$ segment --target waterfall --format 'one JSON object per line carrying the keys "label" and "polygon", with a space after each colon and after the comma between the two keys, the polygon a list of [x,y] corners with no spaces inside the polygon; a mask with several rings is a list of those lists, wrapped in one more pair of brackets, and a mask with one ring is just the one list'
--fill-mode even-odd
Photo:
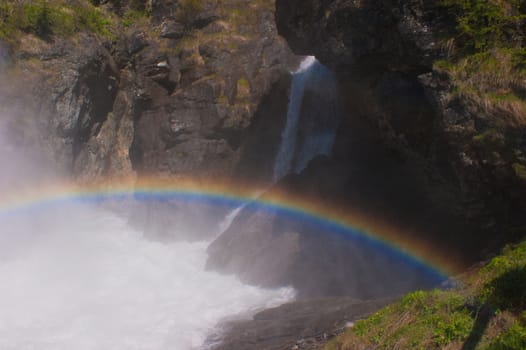
{"label": "waterfall", "polygon": [[[282,133],[280,146],[274,163],[273,178],[274,183],[290,172],[300,173],[316,155],[330,156],[338,123],[337,96],[336,82],[332,73],[312,56],[307,56],[301,63],[299,67],[293,74],[285,126]],[[220,223],[218,228],[219,236],[228,229],[236,217],[246,204],[246,203],[230,211]]]}
{"label": "waterfall", "polygon": [[276,181],[291,172],[300,173],[316,155],[331,155],[338,118],[336,98],[337,92],[335,78],[331,72],[312,56],[308,56],[302,61],[298,70],[293,73],[286,122],[282,135],[280,147],[275,160],[272,180]]}
{"label": "waterfall", "polygon": [[219,224],[217,237],[218,237],[224,233],[230,226],[235,218],[244,207],[245,207],[246,203],[243,204],[235,208],[228,213],[227,214]]}

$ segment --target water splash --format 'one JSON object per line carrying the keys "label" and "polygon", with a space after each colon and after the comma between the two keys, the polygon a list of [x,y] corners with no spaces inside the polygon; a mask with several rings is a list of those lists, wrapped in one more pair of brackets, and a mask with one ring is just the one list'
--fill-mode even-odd
{"label": "water splash", "polygon": [[0,218],[0,278],[3,282],[0,293],[0,350],[67,350],[71,349],[84,350],[106,349],[125,350],[159,350],[174,349],[185,350],[199,348],[220,320],[229,316],[283,303],[292,297],[292,291],[286,288],[271,291],[242,284],[235,278],[204,270],[207,242],[189,243],[181,242],[169,244],[147,240],[141,233],[129,227],[125,219],[91,205],[77,205]]}

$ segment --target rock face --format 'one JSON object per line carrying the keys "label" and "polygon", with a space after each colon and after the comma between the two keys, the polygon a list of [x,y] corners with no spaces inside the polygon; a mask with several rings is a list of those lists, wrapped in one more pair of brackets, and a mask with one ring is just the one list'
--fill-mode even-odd
{"label": "rock face", "polygon": [[[45,40],[26,33],[13,50],[0,43],[0,72],[5,70],[0,89],[0,111],[5,132],[18,150],[38,150],[36,158],[44,159],[45,167],[81,182],[89,182],[120,178],[132,179],[137,176],[190,177],[196,180],[213,181],[236,176],[242,182],[268,182],[286,113],[290,74],[299,61],[279,35],[275,26],[273,1],[232,0],[219,3],[215,0],[197,1],[177,1],[163,0],[148,2],[136,9],[138,2],[125,1],[98,3],[125,19],[131,8],[143,13],[139,18],[117,24],[118,36],[103,40],[93,34],[83,33],[67,38],[55,37]],[[225,212],[205,205],[198,209],[175,203],[152,203],[137,210],[133,221],[156,238],[167,239],[176,231],[186,232],[185,238],[203,239],[203,234],[214,235],[217,223]]]}
{"label": "rock face", "polygon": [[241,321],[226,323],[222,326],[222,334],[216,339],[210,339],[210,342],[221,340],[221,344],[213,349],[217,350],[240,350],[254,348],[273,350],[304,349],[320,349],[334,336],[344,331],[349,324],[357,320],[365,318],[378,309],[393,301],[388,299],[365,302],[349,298],[325,298],[288,303],[279,307],[262,311],[255,315],[251,321]]}
{"label": "rock face", "polygon": [[[400,229],[408,240],[425,242],[466,266],[524,234],[526,222],[526,182],[517,169],[524,163],[525,141],[525,125],[507,121],[517,120],[509,111],[481,109],[472,101],[452,93],[455,82],[432,65],[434,61],[447,55],[447,46],[442,44],[452,26],[442,7],[435,1],[294,1],[276,0],[276,18],[279,31],[297,54],[313,54],[336,73],[339,80],[338,90],[342,117],[331,157],[315,159],[299,176],[287,179],[276,185],[277,189],[307,196],[313,201],[353,208],[358,207],[378,220]],[[246,211],[235,220],[229,230],[211,245],[209,265],[224,272],[237,273],[244,281],[271,286],[290,283],[306,295],[348,294],[360,298],[367,298],[398,294],[415,287],[421,288],[427,286],[422,280],[396,284],[397,277],[411,275],[402,269],[389,270],[390,262],[382,261],[375,269],[377,256],[347,241],[317,235],[301,225],[284,224],[278,217],[268,213]],[[377,283],[369,283],[366,276],[372,277]],[[369,266],[366,274],[360,266]]]}
{"label": "rock face", "polygon": [[[327,226],[319,226],[305,218],[294,218],[280,211],[261,208],[256,204],[249,204],[240,212],[226,231],[209,246],[207,267],[221,272],[237,274],[242,281],[271,288],[282,286],[291,286],[295,288],[299,298],[348,295],[363,300],[401,295],[417,288],[432,288],[442,282],[440,276],[434,276],[386,249],[382,249],[368,241],[350,236],[346,233],[337,232]],[[333,190],[345,188],[344,183],[338,181],[342,169],[321,156],[312,162],[303,174],[288,176],[279,183],[274,190],[284,189],[297,194],[309,193],[311,200],[329,205],[335,199]],[[261,197],[264,201],[266,195],[272,196],[272,190]]]}
{"label": "rock face", "polygon": [[[347,116],[339,132],[340,137],[334,150],[334,161],[344,167],[372,174],[369,184],[381,184],[379,171],[393,183],[405,183],[406,193],[414,192],[402,204],[406,213],[414,212],[419,219],[410,219],[409,224],[433,226],[437,223],[442,228],[428,238],[439,244],[448,246],[474,261],[485,248],[494,249],[505,242],[518,237],[525,222],[525,183],[517,171],[525,150],[524,127],[512,121],[508,111],[479,108],[471,101],[453,93],[455,82],[433,66],[433,62],[448,55],[447,37],[454,26],[438,1],[353,1],[349,0],[319,1],[294,1],[276,0],[276,19],[280,34],[284,35],[296,53],[313,54],[325,64],[337,72],[340,79],[340,93]],[[399,201],[378,194],[374,187],[365,185],[373,191],[363,202],[365,206],[377,207],[379,202],[391,203],[399,211]],[[356,148],[361,146],[373,154],[378,165],[357,155]],[[353,201],[353,186],[345,186],[351,194],[347,196]],[[361,183],[356,177],[346,177],[350,180]],[[412,183],[403,180],[409,176]],[[405,216],[399,213],[398,220]]]}
{"label": "rock face", "polygon": [[[13,99],[16,103],[5,104],[5,114],[14,117],[21,110],[27,110],[25,121],[35,126],[32,130],[46,136],[32,137],[41,140],[61,172],[89,181],[110,176],[131,176],[147,174],[164,174],[170,176],[198,175],[203,178],[229,177],[235,169],[253,161],[247,148],[257,147],[247,141],[248,131],[257,120],[279,124],[287,105],[272,107],[265,104],[274,90],[285,91],[284,83],[297,60],[277,33],[274,21],[274,10],[272,1],[253,2],[233,0],[219,6],[217,1],[155,1],[148,5],[152,17],[140,19],[127,25],[120,37],[112,41],[102,42],[93,35],[81,34],[74,38],[56,38],[47,42],[27,34],[14,52],[13,66],[6,79],[14,83],[3,87],[2,96],[6,101]],[[104,5],[124,14],[128,5],[126,1]],[[4,45],[0,51],[3,66],[9,61]],[[266,151],[257,157],[273,158],[272,154]],[[269,137],[279,134],[279,129],[273,129]],[[24,90],[29,84],[31,91]]]}
{"label": "rock face", "polygon": [[23,148],[28,139],[40,145],[26,145],[29,148],[38,149],[50,159],[50,167],[63,174],[75,173],[82,177],[93,179],[110,169],[119,168],[126,168],[126,159],[119,159],[117,148],[121,139],[133,136],[129,131],[123,130],[126,116],[111,113],[114,103],[119,103],[122,97],[118,93],[120,74],[109,52],[93,36],[80,35],[77,43],[65,40],[58,40],[52,44],[31,36],[26,38],[16,52],[12,68],[5,72],[4,78],[7,83],[4,87],[1,95],[3,108],[2,114],[8,126],[8,134],[15,139],[15,147]]}
{"label": "rock face", "polygon": [[306,1],[296,0],[276,0],[276,16],[279,32],[285,37],[295,52],[305,54],[312,54],[336,71],[349,70],[350,66],[365,65],[370,69],[389,69],[408,72],[429,70],[435,57],[444,54],[436,38],[444,32],[451,29],[453,24],[448,22],[447,14],[436,1],[429,0],[419,1],[408,0],[404,1],[387,0],[383,1],[365,1],[343,0],[324,1],[310,0]]}
{"label": "rock face", "polygon": [[[167,17],[165,9],[171,4],[160,2],[152,5],[153,22],[161,27],[161,38],[156,38],[144,31],[131,32],[124,52],[116,55],[123,58],[119,65],[134,67],[137,78],[138,107],[135,117],[135,136],[130,152],[131,160],[138,173],[162,173],[208,177],[220,177],[231,176],[238,165],[245,146],[245,136],[259,110],[267,107],[261,104],[264,99],[287,73],[295,60],[283,40],[278,37],[273,20],[273,10],[271,2],[230,1],[219,7],[215,1],[204,1],[196,8],[188,8],[180,4],[172,8],[174,14]],[[277,121],[284,115],[266,114],[265,118]],[[142,42],[139,49],[133,49],[134,42]]]}

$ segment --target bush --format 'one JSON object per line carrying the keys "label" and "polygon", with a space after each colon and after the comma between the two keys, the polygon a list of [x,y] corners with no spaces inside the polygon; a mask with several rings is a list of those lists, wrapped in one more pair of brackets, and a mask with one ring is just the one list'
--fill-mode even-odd
{"label": "bush", "polygon": [[519,350],[526,349],[526,329],[523,325],[515,324],[509,330],[502,334],[492,341],[486,350]]}
{"label": "bush", "polygon": [[497,308],[503,310],[509,309],[516,310],[521,310],[526,308],[526,267],[520,268],[512,268],[489,282],[484,286],[482,296],[488,303]]}
{"label": "bush", "polygon": [[52,34],[53,21],[50,6],[44,1],[40,1],[33,3],[25,4],[22,9],[22,17],[21,15],[22,22],[20,23],[21,29],[27,32],[32,32],[42,37],[46,37]]}
{"label": "bush", "polygon": [[181,23],[188,29],[192,27],[194,23],[198,18],[203,6],[201,0],[181,0],[179,4],[179,9],[177,15],[177,20]]}
{"label": "bush", "polygon": [[483,51],[493,47],[515,47],[518,41],[522,46],[525,17],[523,0],[442,0],[442,5],[449,7],[452,15],[457,18],[457,44],[466,51],[471,52]]}
{"label": "bush", "polygon": [[122,21],[123,26],[126,28],[130,27],[131,25],[147,18],[148,15],[147,12],[138,10],[130,9],[124,13]]}
{"label": "bush", "polygon": [[5,40],[9,41],[13,41],[18,31],[34,34],[44,39],[48,39],[53,35],[61,35],[65,36],[82,31],[89,31],[102,36],[110,36],[111,20],[99,9],[88,3],[76,2],[48,1],[41,0],[39,1],[0,1],[0,37]]}

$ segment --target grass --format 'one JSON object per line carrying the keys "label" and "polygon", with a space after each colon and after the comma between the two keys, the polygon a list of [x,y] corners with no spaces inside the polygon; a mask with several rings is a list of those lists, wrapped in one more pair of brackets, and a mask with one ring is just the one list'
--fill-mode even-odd
{"label": "grass", "polygon": [[68,36],[83,31],[88,31],[93,33],[102,37],[111,37],[112,25],[111,16],[99,8],[94,6],[89,2],[81,2],[61,1],[57,0],[53,1],[40,0],[36,1],[25,1],[3,0],[0,3],[0,38],[8,42],[13,43],[24,33],[28,33],[36,35],[43,39],[49,39],[54,36]]}
{"label": "grass", "polygon": [[504,47],[511,43],[511,46],[523,36],[523,25],[525,18],[525,10],[523,1],[517,0],[440,0],[441,5],[448,8],[452,17],[457,19],[455,39],[459,48],[464,52],[470,53],[483,51],[496,47]]}
{"label": "grass", "polygon": [[448,48],[448,58],[436,61],[434,66],[435,70],[448,73],[455,88],[452,97],[459,97],[473,114],[494,121],[497,127],[503,129],[508,127],[519,128],[526,126],[526,59],[525,36],[526,8],[524,1],[514,0],[440,0],[438,4],[449,11],[456,24],[451,33],[442,39]]}
{"label": "grass", "polygon": [[132,9],[128,9],[123,15],[122,20],[122,24],[124,28],[128,28],[135,24],[139,24],[146,23],[148,20],[149,16],[148,12],[144,10]]}
{"label": "grass", "polygon": [[[398,303],[381,310],[366,320],[358,322],[353,329],[353,337],[355,336],[368,347],[372,347],[376,349],[390,349],[439,348],[452,342],[466,338],[469,334],[474,322],[467,307],[465,298],[457,293],[438,290],[428,292],[419,291],[409,294]],[[326,349],[345,349],[346,344],[352,348],[346,339],[336,339]]]}
{"label": "grass", "polygon": [[512,166],[515,173],[517,177],[523,181],[526,181],[526,166],[523,165],[519,163],[514,163]]}
{"label": "grass", "polygon": [[510,329],[497,337],[491,342],[487,348],[487,350],[507,350],[522,349],[526,349],[526,328],[524,324],[517,324],[513,325]]}
{"label": "grass", "polygon": [[497,150],[502,148],[505,144],[504,136],[495,129],[489,129],[481,133],[476,135],[472,137],[472,143],[481,148],[492,150]]}
{"label": "grass", "polygon": [[179,21],[188,29],[192,26],[193,22],[197,19],[201,11],[202,11],[203,5],[201,0],[180,0],[179,7],[176,16]]}
{"label": "grass", "polygon": [[526,101],[523,96],[526,91],[526,71],[515,58],[520,50],[507,48],[494,48],[490,50],[472,54],[455,59],[435,61],[434,70],[448,74],[454,86],[451,98],[460,98],[472,112],[480,117],[492,119],[495,127],[503,129],[509,126],[514,128],[526,126]]}
{"label": "grass", "polygon": [[414,292],[407,295],[402,300],[379,311],[367,319],[357,322],[355,326],[327,344],[326,350],[375,349],[482,349],[493,350],[516,349],[526,349],[526,241],[518,245],[505,248],[501,254],[493,259],[478,271],[467,276],[464,287],[446,291],[440,290]]}

